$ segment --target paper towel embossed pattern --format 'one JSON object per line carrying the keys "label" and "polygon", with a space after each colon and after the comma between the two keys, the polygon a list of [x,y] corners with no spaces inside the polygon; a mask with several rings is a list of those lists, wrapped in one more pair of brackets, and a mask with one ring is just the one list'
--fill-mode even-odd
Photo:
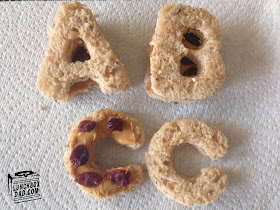
{"label": "paper towel embossed pattern", "polygon": [[[92,152],[97,142],[108,136],[114,139],[119,144],[124,145],[134,150],[142,146],[145,140],[144,133],[141,125],[135,120],[123,113],[110,110],[101,110],[94,113],[90,116],[84,118],[75,126],[70,135],[67,148],[68,150],[64,157],[66,166],[70,174],[80,186],[86,192],[97,198],[106,198],[124,194],[138,187],[143,177],[143,170],[141,166],[136,164],[131,164],[127,166],[110,169],[102,169],[94,163],[94,152]],[[118,122],[117,124],[111,123],[113,122]],[[115,128],[111,126],[115,124]]]}
{"label": "paper towel embossed pattern", "polygon": [[[120,59],[124,63],[134,88],[124,92],[121,96],[114,94],[107,98],[97,87],[84,94],[79,94],[68,103],[57,104],[43,98],[35,85],[38,70],[48,39],[46,26],[52,22],[61,1],[18,1],[0,2],[0,61],[0,97],[0,139],[1,155],[1,171],[0,176],[2,181],[0,209],[105,209],[130,209],[181,210],[185,207],[161,194],[146,175],[138,190],[123,197],[98,200],[82,192],[68,173],[62,159],[67,137],[70,132],[65,129],[73,125],[91,110],[98,110],[105,107],[123,111],[130,114],[142,124],[149,140],[162,124],[178,118],[196,118],[214,125],[222,131],[229,140],[230,148],[225,156],[217,161],[211,162],[209,158],[200,155],[194,147],[181,145],[176,150],[174,168],[184,174],[192,176],[203,167],[212,166],[224,169],[229,181],[228,190],[214,202],[207,206],[206,210],[280,209],[279,177],[280,171],[279,135],[280,125],[279,105],[280,101],[280,74],[279,67],[280,48],[279,35],[280,9],[279,0],[250,0],[246,1],[234,0],[230,1],[194,0],[186,1],[193,7],[204,7],[219,20],[223,40],[221,44],[221,55],[227,69],[226,80],[223,87],[214,98],[185,106],[181,104],[169,104],[150,98],[144,89],[143,79],[147,56],[145,52],[156,25],[156,13],[163,5],[171,2],[171,0],[152,1],[141,0],[131,1],[83,1],[95,14],[99,14],[97,20],[105,36]],[[41,179],[42,200],[15,204],[8,193],[7,180],[7,173],[31,169],[39,173]],[[147,142],[138,152],[130,151],[112,141],[102,141],[97,145],[96,156],[97,162],[107,168],[134,163],[144,164],[143,158],[148,146]],[[46,107],[44,111],[39,111],[38,106]],[[185,158],[186,151],[190,154],[190,158]],[[186,4],[185,0],[175,1]]]}
{"label": "paper towel embossed pattern", "polygon": [[41,66],[38,76],[37,85],[39,89],[45,96],[53,98],[56,102],[58,100],[65,101],[69,100],[75,93],[87,91],[89,87],[99,86],[102,92],[107,94],[123,92],[131,86],[125,69],[123,65],[111,49],[110,45],[106,40],[92,14],[88,7],[77,2],[73,1],[72,3],[62,3],[56,15],[54,22],[54,27],[51,29],[46,56]]}
{"label": "paper towel embossed pattern", "polygon": [[[225,68],[219,51],[221,36],[218,22],[216,18],[204,9],[198,8],[194,8],[180,4],[173,4],[162,7],[158,15],[158,19],[154,35],[150,44],[152,48],[148,49],[149,57],[149,64],[145,77],[146,89],[149,95],[154,98],[169,102],[189,103],[207,98],[215,95],[222,85],[224,81]],[[187,58],[188,62],[184,62]]]}
{"label": "paper towel embossed pattern", "polygon": [[228,147],[228,140],[221,132],[206,124],[197,120],[183,119],[185,120],[176,120],[164,124],[154,135],[151,141],[148,152],[146,155],[146,161],[149,175],[156,187],[165,195],[184,205],[205,205],[215,200],[226,190],[227,182],[227,177],[222,170],[215,168],[203,168],[199,176],[189,178],[178,174],[175,170],[171,161],[172,157],[171,157],[175,147],[183,143],[188,143],[194,145],[203,154],[209,156],[211,160],[215,160],[225,155]]}

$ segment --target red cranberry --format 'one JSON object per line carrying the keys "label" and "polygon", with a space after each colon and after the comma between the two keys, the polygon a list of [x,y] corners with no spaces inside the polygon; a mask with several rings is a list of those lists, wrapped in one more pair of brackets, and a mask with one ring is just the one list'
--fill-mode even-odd
{"label": "red cranberry", "polygon": [[97,187],[103,180],[103,178],[98,174],[94,172],[86,172],[82,174],[81,174],[76,177],[75,182],[77,182],[77,183],[86,187]]}
{"label": "red cranberry", "polygon": [[121,186],[125,186],[129,184],[130,184],[131,178],[131,173],[132,172],[123,170],[117,169],[116,169],[112,171],[108,174],[108,178],[111,180],[112,184],[120,187]]}
{"label": "red cranberry", "polygon": [[88,160],[89,154],[86,147],[83,145],[77,145],[72,151],[70,156],[70,160],[73,166],[80,166],[86,164]]}
{"label": "red cranberry", "polygon": [[96,126],[96,122],[95,121],[85,120],[83,121],[81,121],[78,127],[78,131],[81,132],[89,132],[93,130]]}
{"label": "red cranberry", "polygon": [[197,47],[200,46],[200,38],[194,34],[192,33],[187,33],[183,35],[186,41],[187,41],[191,44]]}
{"label": "red cranberry", "polygon": [[192,67],[188,69],[183,73],[183,76],[196,76],[197,74],[198,69],[196,67]]}
{"label": "red cranberry", "polygon": [[191,65],[195,63],[193,62],[188,58],[187,57],[183,57],[180,62],[181,62],[182,65]]}
{"label": "red cranberry", "polygon": [[72,57],[72,62],[76,63],[74,62],[78,61],[83,62],[90,59],[90,54],[89,56],[87,49],[83,46],[81,46],[77,48],[74,53]]}
{"label": "red cranberry", "polygon": [[112,132],[115,131],[122,131],[123,121],[122,119],[117,118],[114,118],[110,119],[107,123],[107,129]]}

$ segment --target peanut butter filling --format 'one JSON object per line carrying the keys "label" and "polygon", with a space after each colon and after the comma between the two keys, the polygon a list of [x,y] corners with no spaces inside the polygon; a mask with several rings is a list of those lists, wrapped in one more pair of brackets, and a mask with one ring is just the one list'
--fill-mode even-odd
{"label": "peanut butter filling", "polygon": [[[129,166],[125,167],[121,167],[110,169],[102,169],[97,166],[94,162],[94,152],[95,144],[99,141],[103,139],[108,136],[115,140],[118,144],[125,145],[136,145],[137,141],[135,134],[135,127],[134,123],[129,121],[129,119],[121,114],[112,113],[107,111],[102,110],[97,113],[96,117],[84,117],[81,121],[87,120],[96,121],[96,127],[92,131],[88,132],[75,132],[74,139],[69,146],[69,150],[73,150],[75,146],[80,145],[84,145],[87,149],[89,156],[87,163],[84,165],[72,168],[73,170],[73,174],[75,177],[86,172],[94,172],[99,174],[103,179],[102,183],[96,187],[89,188],[84,186],[80,186],[87,191],[94,194],[97,198],[104,198],[108,196],[113,195],[127,188],[128,186],[119,187],[112,184],[111,180],[107,177],[110,172],[115,169],[119,169],[131,172],[131,180],[138,180],[141,178],[134,169]],[[108,121],[113,118],[118,118],[123,120],[122,131],[116,131],[110,132],[106,126]]]}
{"label": "peanut butter filling", "polygon": [[80,92],[87,92],[89,87],[94,83],[91,79],[89,79],[85,81],[81,81],[76,83],[71,86],[69,92],[68,92],[65,100],[67,101],[76,94]]}
{"label": "peanut butter filling", "polygon": [[111,181],[107,176],[111,170],[118,169],[120,169],[126,171],[130,171],[132,174],[131,180],[135,180],[140,179],[140,178],[136,171],[129,167],[118,167],[120,168],[116,168],[107,170],[101,172],[101,171],[98,172],[104,179],[102,183],[98,186],[94,188],[90,188],[92,193],[94,193],[96,197],[100,198],[104,198],[115,194],[121,191],[122,191],[130,185],[126,186],[120,187],[113,185]]}

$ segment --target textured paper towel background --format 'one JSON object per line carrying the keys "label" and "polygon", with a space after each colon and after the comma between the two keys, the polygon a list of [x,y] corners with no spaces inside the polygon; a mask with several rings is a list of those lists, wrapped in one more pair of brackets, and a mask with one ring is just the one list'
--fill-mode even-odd
{"label": "textured paper towel background", "polygon": [[[167,103],[152,99],[145,93],[143,81],[147,60],[146,49],[154,31],[158,11],[162,5],[170,1],[134,1],[118,1],[85,2],[94,13],[99,14],[98,21],[102,30],[116,53],[126,66],[133,88],[123,94],[110,96],[104,95],[97,88],[76,96],[67,103],[55,103],[40,95],[36,87],[36,78],[39,66],[43,58],[48,39],[47,32],[47,24],[52,22],[56,11],[60,2],[18,2],[0,3],[0,115],[1,144],[0,162],[1,198],[0,209],[16,208],[57,209],[67,208],[92,209],[181,209],[185,207],[167,198],[157,190],[146,174],[143,182],[137,190],[124,196],[107,200],[97,200],[86,194],[72,181],[64,165],[63,156],[69,131],[78,120],[94,111],[103,108],[109,108],[125,112],[136,118],[144,127],[147,138],[145,145],[136,152],[131,152],[109,140],[102,141],[97,147],[97,163],[104,167],[113,167],[133,162],[145,165],[144,154],[147,150],[150,139],[163,123],[178,118],[196,118],[214,125],[228,137],[230,147],[226,156],[214,162],[203,156],[192,146],[184,145],[177,148],[174,162],[177,171],[190,176],[197,174],[202,167],[214,166],[224,169],[229,179],[228,190],[215,202],[204,208],[211,209],[280,209],[279,148],[279,126],[280,56],[279,42],[280,4],[278,0],[262,1],[181,1],[192,6],[204,7],[219,19],[223,38],[221,51],[226,67],[226,81],[220,92],[210,99],[188,105]],[[14,205],[7,191],[7,174],[23,170],[32,170],[41,174],[41,189],[42,199]],[[46,107],[44,111],[39,111],[38,106]]]}

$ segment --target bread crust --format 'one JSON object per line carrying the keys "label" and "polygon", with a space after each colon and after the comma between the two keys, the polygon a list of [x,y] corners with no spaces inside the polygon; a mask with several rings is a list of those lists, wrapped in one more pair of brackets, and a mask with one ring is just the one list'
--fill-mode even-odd
{"label": "bread crust", "polygon": [[[194,8],[180,4],[171,4],[163,6],[159,12],[155,32],[150,43],[151,49],[149,49],[149,65],[145,77],[146,89],[149,95],[154,98],[169,102],[178,102],[186,104],[208,98],[216,94],[221,87],[224,81],[225,68],[219,51],[221,36],[218,22],[216,18],[204,9],[200,8]],[[191,58],[197,66],[198,70],[198,74],[192,77],[188,77],[180,75],[180,60],[184,57]],[[197,49],[193,49],[184,45],[182,41],[184,33],[189,32],[196,32],[201,35],[201,44]]]}
{"label": "bread crust", "polygon": [[[68,171],[71,176],[75,179],[79,175],[86,172],[94,172],[102,175],[104,180],[98,187],[90,188],[80,185],[79,185],[85,192],[90,194],[96,198],[106,198],[118,196],[123,195],[131,191],[136,189],[140,184],[143,178],[143,166],[136,164],[130,164],[126,166],[108,169],[103,169],[96,165],[94,161],[94,152],[95,144],[107,136],[110,135],[108,131],[106,131],[106,120],[113,118],[119,118],[125,120],[127,124],[131,124],[133,136],[135,137],[135,142],[132,144],[125,144],[129,149],[136,150],[144,144],[145,140],[145,135],[142,127],[136,120],[121,112],[117,112],[109,109],[103,110],[103,109],[93,113],[91,116],[85,117],[78,122],[71,131],[67,146],[67,150],[64,156],[65,164]],[[114,169],[118,169],[127,170],[131,172],[131,181],[129,185],[120,187],[115,186],[111,184],[111,181],[107,178],[107,174]],[[86,146],[89,153],[89,159],[86,165],[75,167],[71,164],[70,157],[72,151],[75,147],[76,146],[82,144]],[[88,133],[84,133],[78,132],[79,123],[84,120],[90,120],[96,122],[96,126],[93,131]],[[82,135],[84,135],[85,141]]]}
{"label": "bread crust", "polygon": [[[130,83],[124,66],[115,54],[103,35],[93,15],[88,7],[79,3],[74,0],[72,3],[63,2],[57,12],[54,21],[54,27],[50,28],[50,32],[48,44],[45,54],[46,55],[43,61],[38,74],[37,86],[43,95],[53,98],[56,101],[67,101],[75,94],[79,92],[84,92],[94,86],[99,86],[102,92],[106,94],[119,93],[124,91],[130,88]],[[72,63],[72,55],[77,47],[83,45],[90,55],[90,59],[83,62],[77,61]]]}
{"label": "bread crust", "polygon": [[196,147],[204,155],[210,156],[211,160],[215,160],[225,155],[228,147],[228,140],[221,132],[211,126],[197,120],[187,119],[181,119],[166,123],[154,134],[150,143],[148,153],[146,153],[146,162],[149,175],[155,185],[163,194],[176,201],[184,205],[192,206],[201,205],[206,205],[216,199],[226,190],[227,182],[227,177],[222,170],[215,168],[203,168],[200,175],[193,177],[187,177],[179,174],[175,171],[171,160],[173,151],[176,146],[183,143],[189,143]]}

